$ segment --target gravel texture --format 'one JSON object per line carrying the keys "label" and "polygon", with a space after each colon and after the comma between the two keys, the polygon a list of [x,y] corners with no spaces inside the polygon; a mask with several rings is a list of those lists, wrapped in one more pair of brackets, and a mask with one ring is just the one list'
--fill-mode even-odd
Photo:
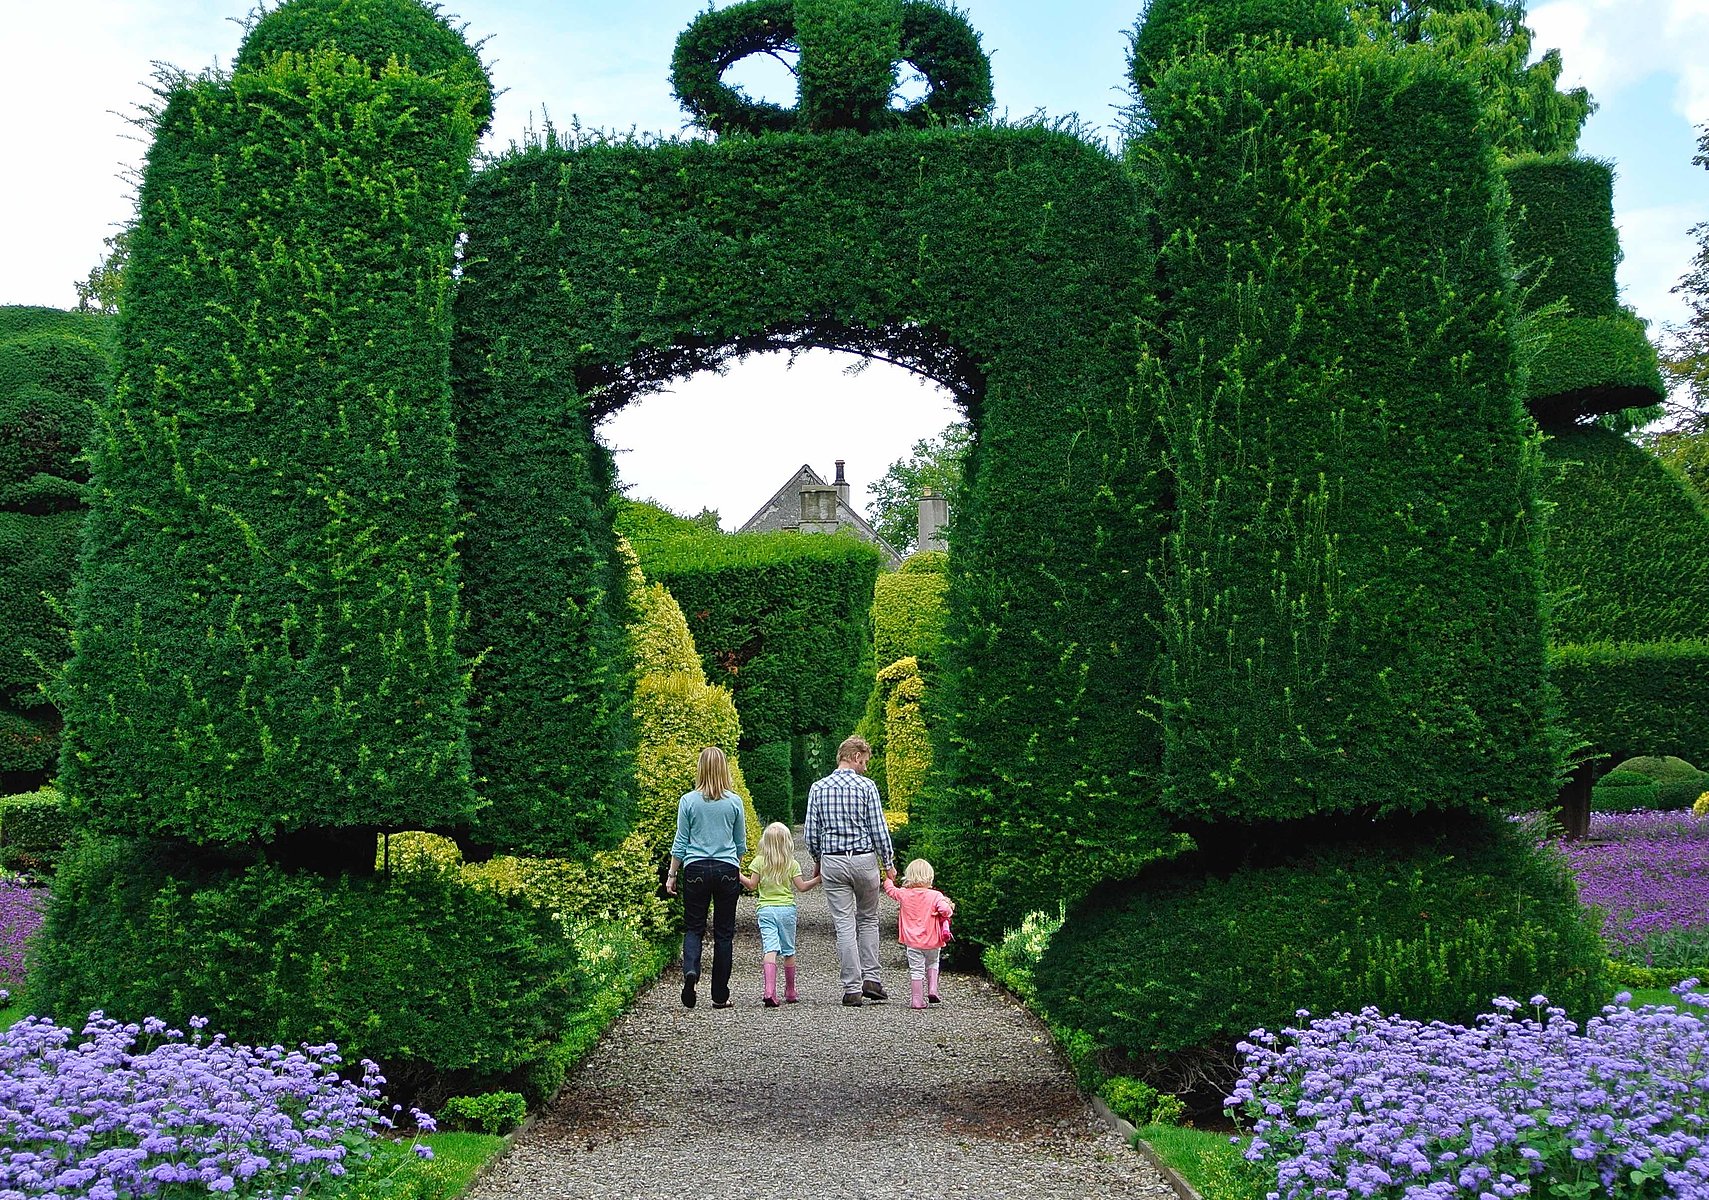
{"label": "gravel texture", "polygon": [[475,1189],[472,1200],[695,1196],[730,1200],[913,1197],[1055,1198],[1175,1196],[1149,1164],[1095,1117],[1033,1017],[977,975],[944,973],[941,1005],[911,1010],[905,959],[895,940],[895,904],[882,898],[883,980],[891,1000],[854,1009],[842,1007],[832,926],[819,889],[800,896],[797,1005],[762,1008],[759,939],[750,897],[740,903],[731,1009],[711,1008],[708,975],[702,977],[696,1009],[682,1008],[680,969],[671,968],[608,1033],[560,1095]]}

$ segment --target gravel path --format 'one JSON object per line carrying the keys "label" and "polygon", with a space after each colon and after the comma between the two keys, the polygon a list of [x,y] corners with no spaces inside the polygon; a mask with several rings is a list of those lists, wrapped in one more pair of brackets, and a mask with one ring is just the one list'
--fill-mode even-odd
{"label": "gravel path", "polygon": [[798,1005],[761,1007],[760,947],[751,898],[744,897],[739,910],[731,1009],[714,1010],[702,977],[699,1007],[686,1011],[680,1004],[681,971],[673,966],[616,1024],[552,1105],[472,1192],[473,1199],[706,1197],[721,1200],[975,1197],[1080,1200],[1087,1197],[1174,1197],[1150,1165],[1095,1118],[1043,1033],[1023,1009],[978,976],[944,973],[941,1006],[911,1010],[905,959],[895,940],[895,904],[882,899],[883,979],[892,1000],[851,1010],[841,1005],[833,933],[820,889],[800,897]]}

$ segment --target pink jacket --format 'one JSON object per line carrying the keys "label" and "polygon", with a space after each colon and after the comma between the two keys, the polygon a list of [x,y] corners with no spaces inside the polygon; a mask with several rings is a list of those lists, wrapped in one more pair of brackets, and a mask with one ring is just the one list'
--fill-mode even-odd
{"label": "pink jacket", "polygon": [[944,935],[948,918],[954,911],[954,904],[940,892],[930,888],[899,888],[887,878],[882,883],[884,891],[899,904],[899,939],[902,945],[919,949],[939,949],[949,940]]}

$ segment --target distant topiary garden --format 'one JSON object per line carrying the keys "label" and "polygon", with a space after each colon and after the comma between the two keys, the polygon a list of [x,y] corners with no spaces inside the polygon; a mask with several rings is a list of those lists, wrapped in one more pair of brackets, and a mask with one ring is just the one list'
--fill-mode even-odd
{"label": "distant topiary garden", "polygon": [[[1610,170],[1576,153],[1589,97],[1558,89],[1558,57],[1528,63],[1529,33],[1485,8],[1153,0],[1133,38],[1134,129],[1121,157],[1063,127],[992,121],[991,68],[962,14],[923,0],[746,0],[698,17],[677,44],[674,84],[708,138],[654,142],[543,136],[472,168],[493,98],[480,57],[436,10],[415,0],[287,0],[249,28],[231,71],[174,80],[161,97],[116,324],[46,310],[0,310],[0,866],[52,878],[52,893],[0,878],[0,985],[21,982],[23,933],[39,925],[25,999],[60,1020],[206,1017],[235,1039],[316,1043],[383,1062],[393,1090],[489,1125],[549,1096],[635,989],[658,973],[675,912],[656,891],[677,798],[719,744],[736,763],[752,836],[798,817],[832,749],[850,730],[869,738],[890,821],[956,897],[958,942],[1035,1006],[1084,1081],[1147,1119],[1217,1107],[1230,1086],[1266,1114],[1252,1158],[1309,1179],[1289,1087],[1374,1007],[1413,1048],[1428,1021],[1509,1028],[1491,1000],[1542,994],[1560,1008],[1513,1036],[1546,1042],[1622,984],[1709,964],[1702,907],[1675,905],[1669,871],[1701,870],[1702,815],[1597,817],[1601,840],[1559,853],[1536,815],[1691,808],[1709,788],[1709,519],[1700,498],[1616,430],[1657,402],[1662,383],[1641,322],[1619,307]],[[964,407],[974,438],[951,551],[910,557],[895,573],[870,546],[840,536],[730,535],[622,497],[596,422],[666,383],[749,352],[823,346],[898,360],[947,387]],[[800,102],[756,103],[720,81],[744,53],[797,49]],[[911,63],[929,92],[908,108],[890,104],[897,64]],[[49,1024],[13,1032],[19,1054],[60,1054]],[[338,1092],[353,1130],[374,1128],[369,1091]],[[1643,1033],[1624,1016],[1585,1034],[1620,1050]],[[1327,1022],[1235,1048],[1304,1008]],[[1635,906],[1617,900],[1630,873],[1651,866]]]}

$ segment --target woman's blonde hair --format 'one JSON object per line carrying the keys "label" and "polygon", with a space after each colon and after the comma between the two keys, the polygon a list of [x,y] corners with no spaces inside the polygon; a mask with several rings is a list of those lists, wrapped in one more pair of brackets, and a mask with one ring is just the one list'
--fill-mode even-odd
{"label": "woman's blonde hair", "polygon": [[697,768],[696,789],[705,801],[715,801],[721,799],[724,794],[733,790],[731,773],[724,753],[718,746],[707,746],[700,753]]}
{"label": "woman's blonde hair", "polygon": [[932,866],[928,861],[921,858],[916,858],[908,863],[905,869],[903,879],[904,886],[916,886],[931,887],[935,879],[935,873]]}
{"label": "woman's blonde hair", "polygon": [[788,871],[793,855],[793,839],[789,827],[780,822],[772,822],[763,830],[753,865],[762,887],[784,886],[789,883]]}

